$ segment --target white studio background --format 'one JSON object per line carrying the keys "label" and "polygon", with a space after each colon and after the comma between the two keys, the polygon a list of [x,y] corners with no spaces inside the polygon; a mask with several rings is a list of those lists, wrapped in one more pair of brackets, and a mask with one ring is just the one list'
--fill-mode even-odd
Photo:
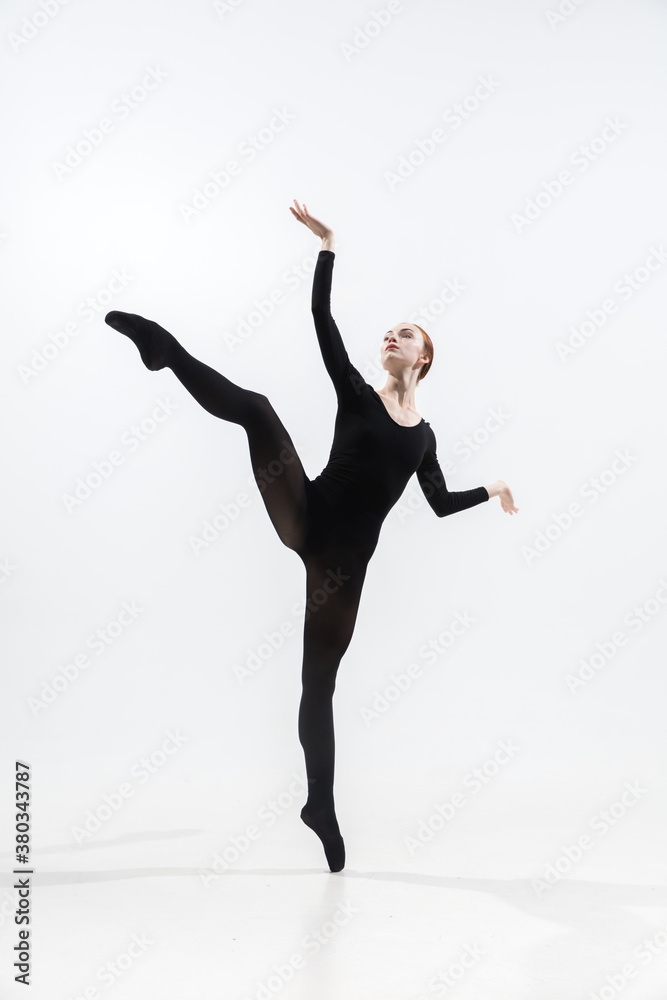
{"label": "white studio background", "polygon": [[[34,998],[93,997],[96,968],[146,930],[155,942],[128,975],[98,990],[101,997],[245,997],[289,948],[279,935],[301,914],[299,884],[312,911],[328,876],[319,842],[298,820],[303,758],[297,735],[305,577],[301,562],[276,536],[251,475],[245,432],[201,410],[169,370],[148,372],[133,345],[102,322],[109,308],[142,313],[170,329],[189,351],[240,384],[269,395],[313,479],[326,466],[336,397],[319,354],[309,305],[318,240],[288,212],[295,197],[337,233],[331,307],[352,360],[376,389],[385,383],[378,356],[383,332],[404,318],[419,322],[435,341],[435,363],[417,395],[418,409],[433,426],[450,490],[507,480],[520,512],[506,517],[496,499],[448,518],[436,519],[413,478],[385,523],[367,575],[355,635],[340,667],[336,692],[336,801],[351,875],[365,872],[380,892],[327,954],[320,996],[415,997],[428,994],[427,977],[477,933],[488,949],[485,964],[457,988],[460,997],[577,998],[598,991],[641,941],[665,928],[665,608],[667,601],[664,494],[667,269],[665,4],[655,0],[405,0],[401,3],[135,0],[5,1],[0,15],[3,83],[1,236],[3,336],[2,703],[0,974],[8,997],[23,995],[14,981],[14,760],[32,765]],[[414,897],[427,878],[494,896],[486,917],[443,952],[446,893]],[[212,931],[223,884],[251,894],[241,933]],[[625,995],[657,1000],[667,984],[667,949],[654,957]],[[220,879],[207,889],[199,875],[225,847],[229,872],[298,873],[290,879]],[[304,979],[285,986],[284,996],[315,995]],[[455,801],[446,822],[431,822],[436,804]],[[279,796],[286,807],[269,822],[267,804]],[[540,893],[549,864],[562,880]],[[430,926],[409,932],[415,906]]]}

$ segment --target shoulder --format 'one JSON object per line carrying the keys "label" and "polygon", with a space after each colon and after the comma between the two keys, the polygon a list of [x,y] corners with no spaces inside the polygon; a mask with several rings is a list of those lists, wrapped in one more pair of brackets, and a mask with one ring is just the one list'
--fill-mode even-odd
{"label": "shoulder", "polygon": [[424,445],[424,457],[428,456],[430,458],[436,458],[437,454],[437,440],[434,432],[430,424],[426,420],[423,425],[424,431],[423,435]]}

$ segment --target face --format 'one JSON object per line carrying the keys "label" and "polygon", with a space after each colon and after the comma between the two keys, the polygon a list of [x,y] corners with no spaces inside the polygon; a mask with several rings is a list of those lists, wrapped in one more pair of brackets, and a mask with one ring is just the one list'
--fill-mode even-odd
{"label": "face", "polygon": [[384,334],[381,355],[382,366],[389,371],[393,371],[396,366],[412,368],[419,360],[426,360],[424,353],[424,341],[421,333],[414,324],[403,322],[398,324]]}

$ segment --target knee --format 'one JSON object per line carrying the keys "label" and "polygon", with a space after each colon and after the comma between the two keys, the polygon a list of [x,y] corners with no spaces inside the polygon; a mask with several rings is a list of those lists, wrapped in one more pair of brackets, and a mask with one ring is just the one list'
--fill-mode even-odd
{"label": "knee", "polygon": [[324,621],[318,622],[316,613],[312,613],[306,622],[304,632],[304,656],[312,661],[333,666],[338,664],[349,647],[352,637],[352,630],[348,622],[338,622],[338,627],[333,627]]}
{"label": "knee", "polygon": [[315,665],[304,662],[302,674],[302,687],[305,694],[327,699],[332,698],[335,690],[338,668],[338,663],[326,665],[320,663]]}
{"label": "knee", "polygon": [[246,410],[247,430],[253,430],[257,434],[275,436],[275,432],[279,419],[271,402],[266,395],[252,390],[247,390],[246,401]]}
{"label": "knee", "polygon": [[336,685],[336,680],[341,657],[331,650],[327,650],[326,655],[312,656],[305,651],[303,661],[303,669],[301,674],[304,690],[316,690],[320,693],[333,695]]}
{"label": "knee", "polygon": [[273,407],[268,397],[264,394],[252,390],[248,390],[249,394],[249,399],[257,412],[266,414],[274,412]]}

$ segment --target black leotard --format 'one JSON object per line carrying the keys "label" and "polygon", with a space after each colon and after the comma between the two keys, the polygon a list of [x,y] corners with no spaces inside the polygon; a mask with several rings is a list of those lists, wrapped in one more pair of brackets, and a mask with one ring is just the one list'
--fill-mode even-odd
{"label": "black leotard", "polygon": [[382,522],[403,492],[410,477],[416,472],[419,484],[433,511],[441,517],[466,509],[489,499],[485,486],[457,492],[449,492],[437,458],[435,433],[425,419],[413,426],[401,425],[391,417],[382,399],[351,363],[337,326],[331,315],[330,300],[334,251],[320,250],[316,264],[311,302],[316,331],[325,366],[335,388],[338,404],[333,441],[327,465],[311,484],[333,504],[344,504],[346,514],[365,514],[368,521],[368,544],[371,551],[375,548]]}

